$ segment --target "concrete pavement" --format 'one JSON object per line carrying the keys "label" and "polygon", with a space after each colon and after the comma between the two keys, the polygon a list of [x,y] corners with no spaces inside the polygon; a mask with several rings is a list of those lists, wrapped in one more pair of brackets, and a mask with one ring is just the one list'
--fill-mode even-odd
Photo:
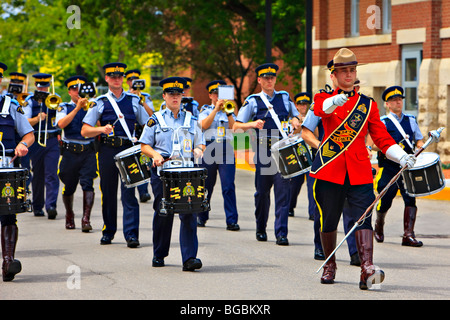
{"label": "concrete pavement", "polygon": [[[415,229],[417,238],[425,242],[422,248],[401,247],[401,237],[403,230],[403,202],[398,197],[386,218],[385,243],[375,243],[374,262],[386,272],[386,278],[379,290],[361,291],[358,287],[360,268],[349,265],[349,256],[346,243],[337,252],[338,269],[335,285],[320,285],[320,273],[315,273],[323,261],[313,260],[313,223],[308,219],[307,208],[306,183],[302,189],[294,217],[289,218],[289,247],[276,246],[273,230],[274,213],[272,205],[268,229],[268,242],[258,242],[255,238],[254,205],[254,172],[238,169],[236,179],[240,232],[226,231],[219,178],[213,195],[210,218],[205,228],[198,228],[199,246],[198,256],[203,262],[203,268],[195,272],[182,272],[181,257],[179,247],[179,219],[175,216],[170,254],[166,259],[166,268],[152,268],[152,201],[141,205],[140,248],[128,249],[121,230],[121,205],[119,212],[119,228],[112,245],[103,246],[99,245],[102,224],[100,194],[96,180],[96,197],[92,218],[93,231],[88,234],[80,232],[82,197],[81,189],[76,192],[75,201],[77,230],[64,230],[64,208],[60,196],[58,202],[58,215],[56,220],[49,220],[45,217],[35,217],[30,213],[18,214],[19,238],[15,257],[22,262],[23,269],[12,282],[0,282],[0,300],[68,299],[109,300],[145,299],[178,300],[260,300],[336,299],[340,300],[369,299],[373,300],[450,299],[450,279],[446,272],[450,267],[450,210],[448,201],[418,198],[418,216]],[[338,243],[344,236],[342,226],[339,226]]]}

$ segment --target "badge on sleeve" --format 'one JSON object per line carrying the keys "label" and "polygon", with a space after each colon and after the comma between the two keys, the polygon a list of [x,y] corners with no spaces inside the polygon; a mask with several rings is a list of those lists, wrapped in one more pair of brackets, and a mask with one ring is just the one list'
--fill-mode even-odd
{"label": "badge on sleeve", "polygon": [[18,106],[17,111],[19,113],[24,114],[23,107],[22,106]]}
{"label": "badge on sleeve", "polygon": [[152,117],[151,116],[147,122],[147,126],[150,127],[151,127],[157,124],[156,120]]}

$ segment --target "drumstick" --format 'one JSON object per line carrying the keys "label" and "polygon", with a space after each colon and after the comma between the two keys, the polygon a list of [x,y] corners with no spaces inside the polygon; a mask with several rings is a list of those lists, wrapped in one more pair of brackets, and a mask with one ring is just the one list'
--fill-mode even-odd
{"label": "drumstick", "polygon": [[14,161],[17,157],[17,155],[15,155],[11,160],[9,163],[9,165],[14,162]]}

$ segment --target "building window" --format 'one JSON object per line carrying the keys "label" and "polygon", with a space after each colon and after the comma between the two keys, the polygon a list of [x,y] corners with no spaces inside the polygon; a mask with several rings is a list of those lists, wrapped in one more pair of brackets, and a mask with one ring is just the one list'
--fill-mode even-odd
{"label": "building window", "polygon": [[383,0],[382,7],[382,29],[383,33],[391,33],[391,0]]}
{"label": "building window", "polygon": [[359,36],[359,16],[360,18],[359,2],[361,1],[357,0],[351,0],[351,17],[350,21],[351,21],[350,31],[350,35],[353,36]]}
{"label": "building window", "polygon": [[404,45],[402,48],[402,85],[405,91],[405,95],[404,108],[406,113],[411,114],[417,116],[418,112],[418,97],[419,75],[420,67],[422,60],[422,45]]}

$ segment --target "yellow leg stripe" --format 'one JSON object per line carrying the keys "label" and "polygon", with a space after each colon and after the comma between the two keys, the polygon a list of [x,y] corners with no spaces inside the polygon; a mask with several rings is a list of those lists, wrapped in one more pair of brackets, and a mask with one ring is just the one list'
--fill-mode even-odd
{"label": "yellow leg stripe", "polygon": [[[380,168],[374,180],[374,190],[376,191],[378,188],[378,183],[381,178],[383,170],[383,166],[382,168]],[[376,209],[378,212],[381,205],[382,198],[379,199]]]}
{"label": "yellow leg stripe", "polygon": [[315,186],[316,188],[317,179],[315,179],[313,186],[313,193],[314,199],[316,203],[317,207],[319,211],[320,217],[320,231],[324,230],[323,229],[323,217],[322,210],[316,198],[316,193]]}

